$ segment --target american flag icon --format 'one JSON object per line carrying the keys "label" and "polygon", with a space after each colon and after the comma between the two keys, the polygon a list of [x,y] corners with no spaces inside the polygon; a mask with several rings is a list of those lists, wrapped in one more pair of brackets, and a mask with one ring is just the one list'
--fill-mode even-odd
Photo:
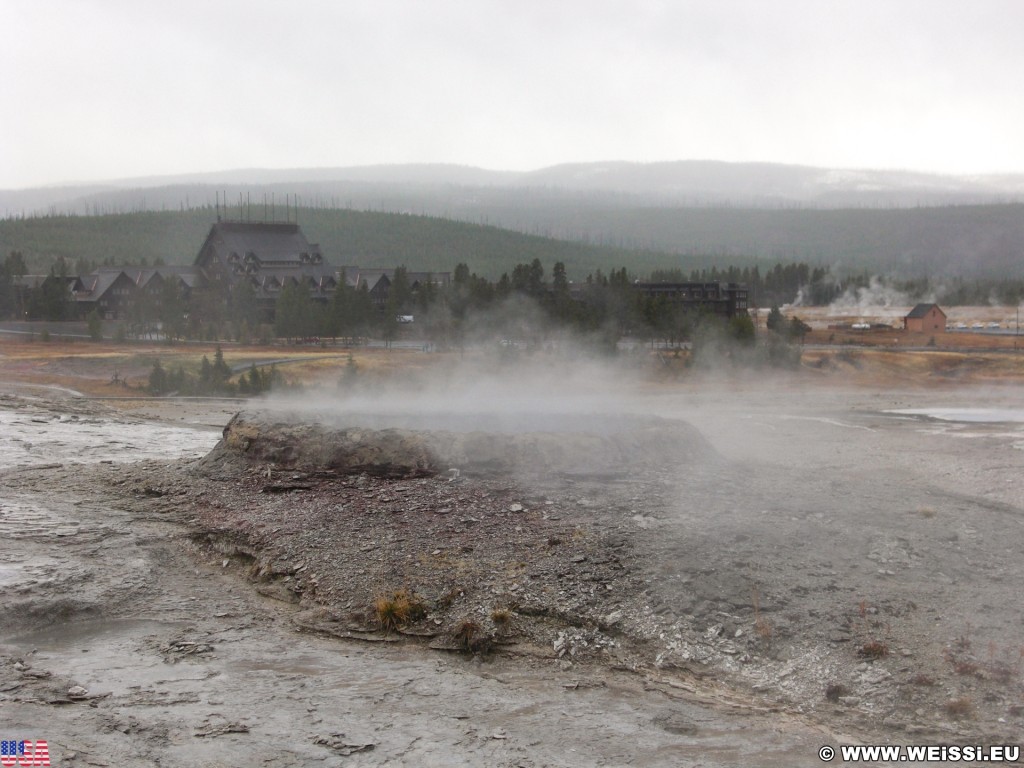
{"label": "american flag icon", "polygon": [[0,764],[6,768],[17,766],[28,768],[34,766],[51,766],[48,748],[46,740],[2,740],[0,744]]}

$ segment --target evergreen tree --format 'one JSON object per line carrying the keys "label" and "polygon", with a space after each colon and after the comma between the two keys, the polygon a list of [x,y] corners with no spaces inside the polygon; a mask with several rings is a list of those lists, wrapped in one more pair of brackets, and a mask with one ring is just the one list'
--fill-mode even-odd
{"label": "evergreen tree", "polygon": [[217,345],[215,352],[214,361],[211,370],[210,382],[215,390],[223,389],[232,374],[230,367],[225,362],[221,345]]}
{"label": "evergreen tree", "polygon": [[254,287],[248,279],[242,279],[231,290],[230,298],[232,318],[240,325],[245,324],[253,328],[260,320],[258,305]]}
{"label": "evergreen tree", "polygon": [[161,365],[159,360],[156,360],[149,376],[148,388],[151,394],[158,395],[164,394],[168,391],[167,386],[167,374]]}
{"label": "evergreen tree", "polygon": [[264,378],[254,364],[252,364],[248,374],[248,384],[250,393],[255,395],[260,393],[266,389]]}
{"label": "evergreen tree", "polygon": [[61,258],[56,265],[50,269],[50,274],[44,281],[36,293],[30,313],[33,317],[54,321],[66,320],[69,313],[71,296],[68,289],[67,270],[65,261]]}
{"label": "evergreen tree", "polygon": [[185,331],[185,317],[187,309],[185,301],[181,291],[178,278],[172,275],[166,278],[161,285],[157,314],[165,338],[172,341],[181,338]]}
{"label": "evergreen tree", "polygon": [[412,295],[407,269],[404,265],[395,268],[391,282],[389,293],[389,298],[393,303],[397,314],[407,314],[411,304]]}
{"label": "evergreen tree", "polygon": [[276,302],[274,327],[276,336],[292,339],[315,335],[314,307],[308,289],[300,283],[293,280],[288,280],[283,288]]}
{"label": "evergreen tree", "polygon": [[103,323],[98,311],[94,308],[87,316],[87,327],[90,338],[94,341],[101,341],[103,337],[102,334],[102,327]]}

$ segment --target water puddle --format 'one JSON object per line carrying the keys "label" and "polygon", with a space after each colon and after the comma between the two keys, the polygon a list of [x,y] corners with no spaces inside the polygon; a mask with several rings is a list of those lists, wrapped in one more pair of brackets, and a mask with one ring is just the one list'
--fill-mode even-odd
{"label": "water puddle", "polygon": [[883,413],[926,418],[949,422],[998,424],[1003,423],[1024,423],[1024,408],[947,408],[920,408],[887,410]]}
{"label": "water puddle", "polygon": [[105,419],[58,416],[21,411],[0,410],[0,467],[33,466],[64,462],[78,463],[129,462],[150,459],[198,458],[206,454],[216,443],[220,436],[218,432],[145,423],[121,423]]}
{"label": "water puddle", "polygon": [[143,688],[150,688],[168,682],[168,678],[188,680],[202,679],[206,673],[190,669],[178,670],[162,658],[159,649],[183,627],[184,623],[142,619],[101,619],[58,624],[36,631],[4,638],[1,642],[31,656],[34,668],[65,670],[92,695],[125,695]]}
{"label": "water puddle", "polygon": [[40,651],[66,651],[70,649],[78,650],[106,642],[113,638],[140,637],[158,632],[165,632],[167,628],[177,626],[173,623],[144,619],[103,619],[59,624],[29,633],[11,636],[4,638],[4,643],[29,649],[34,648]]}

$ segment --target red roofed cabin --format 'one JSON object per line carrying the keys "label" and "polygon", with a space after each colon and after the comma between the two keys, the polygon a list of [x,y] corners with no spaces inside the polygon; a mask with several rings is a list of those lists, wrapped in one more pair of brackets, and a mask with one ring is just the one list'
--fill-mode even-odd
{"label": "red roofed cabin", "polygon": [[907,332],[930,333],[944,333],[946,329],[946,314],[935,304],[922,303],[915,306],[904,319],[904,328]]}

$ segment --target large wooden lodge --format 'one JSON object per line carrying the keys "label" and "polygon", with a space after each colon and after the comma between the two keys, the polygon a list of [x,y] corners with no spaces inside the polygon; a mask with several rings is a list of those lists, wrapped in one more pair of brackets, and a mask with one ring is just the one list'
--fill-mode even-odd
{"label": "large wooden lodge", "polygon": [[[124,320],[140,301],[151,307],[160,303],[168,282],[175,282],[178,294],[187,305],[203,289],[227,297],[243,282],[249,283],[263,321],[273,321],[278,298],[289,283],[303,286],[314,302],[329,302],[341,285],[367,290],[372,303],[381,310],[387,305],[395,269],[332,266],[325,258],[318,244],[309,242],[297,223],[219,220],[212,225],[192,266],[124,267],[105,267],[86,275],[46,279],[65,279],[74,317],[84,318],[94,311],[104,320]],[[713,282],[658,283],[637,281],[632,286],[641,296],[688,310],[731,318],[748,311],[748,289],[742,284]],[[428,283],[440,288],[450,284],[450,272],[405,272],[413,294]]]}
{"label": "large wooden lodge", "polygon": [[[387,301],[395,270],[378,268],[368,269],[350,266],[335,267],[325,260],[318,244],[310,244],[297,223],[219,221],[212,226],[192,266],[128,267],[104,267],[88,275],[67,278],[75,316],[84,317],[95,309],[101,318],[111,320],[123,319],[133,303],[139,300],[157,303],[166,281],[176,281],[179,294],[187,301],[202,287],[220,287],[229,291],[245,280],[250,284],[264,320],[272,320],[277,299],[286,285],[296,283],[305,287],[314,301],[325,302],[331,300],[340,283],[358,289],[365,285],[375,305],[383,307]],[[414,292],[427,281],[441,287],[450,283],[450,273],[407,272],[410,287]]]}

